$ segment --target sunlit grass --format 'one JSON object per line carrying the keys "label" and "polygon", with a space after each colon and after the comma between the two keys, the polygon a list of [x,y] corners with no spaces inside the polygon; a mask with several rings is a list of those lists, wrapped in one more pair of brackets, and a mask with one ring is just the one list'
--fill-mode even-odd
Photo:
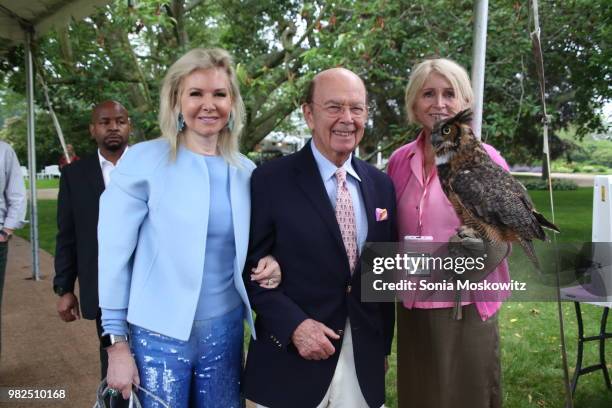
{"label": "sunlit grass", "polygon": [[[48,189],[59,188],[59,178],[53,178],[49,179],[37,179],[36,182],[36,188],[39,189]],[[25,184],[26,188],[29,188],[29,180],[25,179]]]}

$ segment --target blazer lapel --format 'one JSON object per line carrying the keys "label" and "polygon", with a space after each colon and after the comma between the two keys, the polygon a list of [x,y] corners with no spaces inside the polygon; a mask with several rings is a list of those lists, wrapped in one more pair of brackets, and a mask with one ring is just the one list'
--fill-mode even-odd
{"label": "blazer lapel", "polygon": [[88,165],[89,169],[87,173],[87,177],[89,178],[89,183],[98,198],[103,192],[105,188],[104,181],[100,164],[99,159],[97,153],[83,160],[88,160]]}
{"label": "blazer lapel", "polygon": [[[249,230],[250,222],[250,196],[249,181],[248,177],[244,177],[244,173],[233,165],[229,165],[230,202],[231,203],[234,234],[237,265],[243,265],[246,258],[246,251],[248,247]],[[242,270],[239,271],[241,275]]]}
{"label": "blazer lapel", "polygon": [[304,193],[307,199],[320,215],[324,223],[327,227],[334,240],[343,253],[346,253],[342,239],[341,233],[336,219],[335,212],[326,191],[309,143],[298,153],[298,160],[295,167],[297,183]]}
{"label": "blazer lapel", "polygon": [[368,227],[368,233],[365,241],[368,242],[371,234],[375,226],[375,208],[373,203],[376,192],[374,190],[374,184],[371,180],[367,169],[363,162],[353,157],[352,164],[355,170],[361,179],[359,184],[363,198],[367,221]]}

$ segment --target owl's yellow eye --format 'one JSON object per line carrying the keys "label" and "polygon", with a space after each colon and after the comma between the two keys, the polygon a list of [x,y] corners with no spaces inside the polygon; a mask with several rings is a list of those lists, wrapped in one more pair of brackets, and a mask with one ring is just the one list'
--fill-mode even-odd
{"label": "owl's yellow eye", "polygon": [[450,127],[446,126],[442,128],[442,133],[445,135],[449,135],[451,131]]}

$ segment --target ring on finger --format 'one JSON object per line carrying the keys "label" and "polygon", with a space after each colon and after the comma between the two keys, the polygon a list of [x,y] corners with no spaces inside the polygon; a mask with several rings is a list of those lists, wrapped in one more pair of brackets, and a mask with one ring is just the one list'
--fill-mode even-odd
{"label": "ring on finger", "polygon": [[268,279],[268,283],[267,281],[268,286],[272,286],[274,282],[272,278]]}
{"label": "ring on finger", "polygon": [[108,392],[111,397],[117,397],[119,395],[119,391],[118,390],[113,388],[109,388]]}

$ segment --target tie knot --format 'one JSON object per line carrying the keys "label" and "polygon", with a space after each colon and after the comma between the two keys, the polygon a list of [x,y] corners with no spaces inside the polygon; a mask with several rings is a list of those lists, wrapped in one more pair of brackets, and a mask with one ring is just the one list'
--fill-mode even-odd
{"label": "tie knot", "polygon": [[345,170],[342,168],[338,168],[335,173],[336,178],[339,185],[342,185],[346,180],[346,170]]}

